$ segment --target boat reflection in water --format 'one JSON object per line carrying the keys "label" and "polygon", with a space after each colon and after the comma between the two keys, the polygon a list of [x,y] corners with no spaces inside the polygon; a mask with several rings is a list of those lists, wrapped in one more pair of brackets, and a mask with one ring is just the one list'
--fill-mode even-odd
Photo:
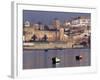
{"label": "boat reflection in water", "polygon": [[[78,48],[74,49],[68,48],[70,49],[49,49],[45,50],[41,49],[35,50],[29,49],[31,50],[27,49],[24,49],[23,52],[23,69],[32,69],[47,68],[53,68],[60,67],[58,68],[63,67],[71,67],[90,66],[91,62],[90,60],[91,58],[90,59],[91,53],[90,55],[90,50],[89,48],[83,49],[82,48],[80,49]],[[81,56],[82,58],[79,57]]]}

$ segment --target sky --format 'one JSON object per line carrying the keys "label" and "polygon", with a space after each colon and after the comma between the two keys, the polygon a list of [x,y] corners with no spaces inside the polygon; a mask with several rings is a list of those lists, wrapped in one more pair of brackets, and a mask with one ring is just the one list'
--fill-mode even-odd
{"label": "sky", "polygon": [[58,18],[63,24],[64,22],[64,20],[72,20],[70,19],[75,18],[79,16],[85,16],[90,17],[91,14],[89,13],[82,13],[68,12],[60,12],[46,11],[41,11],[27,10],[23,10],[23,19],[24,23],[26,21],[32,22],[30,23],[35,23],[42,22],[42,24],[51,25],[52,24],[52,20],[56,18]]}

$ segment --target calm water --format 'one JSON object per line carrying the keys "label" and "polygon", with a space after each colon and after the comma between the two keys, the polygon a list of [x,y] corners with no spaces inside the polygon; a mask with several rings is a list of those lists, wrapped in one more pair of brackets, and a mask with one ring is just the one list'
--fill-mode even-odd
{"label": "calm water", "polygon": [[[23,50],[23,69],[31,69],[42,68],[46,68],[61,67],[68,67],[83,66],[89,66],[90,64],[90,49],[65,49],[59,50],[56,49],[52,50]],[[54,57],[58,57],[56,58],[60,59],[60,62],[54,65],[52,63],[52,58]],[[82,60],[76,60],[76,56],[82,56]]]}

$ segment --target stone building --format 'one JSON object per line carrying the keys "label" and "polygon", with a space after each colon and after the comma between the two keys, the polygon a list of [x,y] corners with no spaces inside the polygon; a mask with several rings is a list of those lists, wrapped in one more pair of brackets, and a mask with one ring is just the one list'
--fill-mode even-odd
{"label": "stone building", "polygon": [[64,39],[64,28],[60,28],[59,33],[60,41],[63,41]]}
{"label": "stone building", "polygon": [[61,25],[61,23],[59,19],[56,18],[54,19],[52,24],[55,29],[59,30]]}
{"label": "stone building", "polygon": [[90,17],[82,16],[75,18],[71,21],[71,25],[84,26],[90,26]]}
{"label": "stone building", "polygon": [[[56,40],[56,32],[54,31],[47,31],[37,30],[32,27],[26,27],[22,30],[24,30],[24,34],[25,38],[24,36],[25,41],[30,41],[31,40],[33,35],[36,35],[37,37],[36,41],[37,39],[37,41],[42,40],[42,39],[44,36],[45,35],[49,38],[46,40],[51,41],[55,41]],[[57,32],[58,35],[60,33],[58,32]]]}
{"label": "stone building", "polygon": [[80,17],[74,18],[71,22],[72,27],[84,27],[85,30],[90,30],[91,23],[90,18],[91,17],[81,16]]}

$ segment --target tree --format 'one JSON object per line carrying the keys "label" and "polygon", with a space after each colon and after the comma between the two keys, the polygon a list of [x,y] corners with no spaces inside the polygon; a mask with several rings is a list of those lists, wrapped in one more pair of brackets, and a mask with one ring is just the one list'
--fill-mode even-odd
{"label": "tree", "polygon": [[43,38],[44,41],[47,41],[48,38],[46,34],[45,34]]}
{"label": "tree", "polygon": [[32,40],[35,41],[37,37],[35,34],[32,36]]}

